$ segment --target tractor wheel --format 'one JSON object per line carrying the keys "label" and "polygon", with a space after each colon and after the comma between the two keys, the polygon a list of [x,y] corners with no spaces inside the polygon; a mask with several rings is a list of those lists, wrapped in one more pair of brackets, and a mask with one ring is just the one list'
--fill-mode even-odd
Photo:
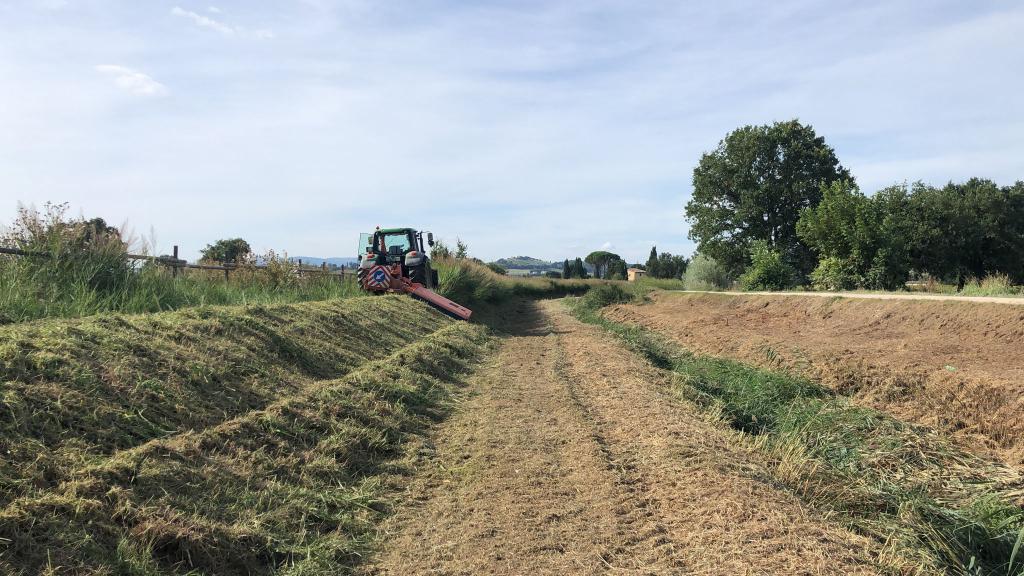
{"label": "tractor wheel", "polygon": [[423,265],[412,268],[409,271],[409,276],[411,281],[422,285],[429,288],[432,286],[428,283],[429,275],[429,267],[425,262]]}

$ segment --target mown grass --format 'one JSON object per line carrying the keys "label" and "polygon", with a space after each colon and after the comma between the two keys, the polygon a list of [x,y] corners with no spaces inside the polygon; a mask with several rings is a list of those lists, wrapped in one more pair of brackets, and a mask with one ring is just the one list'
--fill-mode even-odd
{"label": "mown grass", "polygon": [[489,340],[483,327],[452,321],[413,299],[393,296],[273,307],[212,308],[151,315],[44,321],[2,328],[2,418],[5,458],[0,497],[0,574],[334,574],[350,572],[371,548],[376,524],[388,510],[386,482],[399,469],[403,445],[444,414],[460,378]]}
{"label": "mown grass", "polygon": [[633,295],[616,287],[597,288],[576,302],[573,312],[580,319],[606,328],[657,366],[675,373],[679,393],[730,425],[770,458],[773,477],[801,495],[806,501],[835,515],[851,528],[878,540],[887,550],[880,563],[895,573],[932,574],[968,574],[1010,576],[1024,574],[1018,547],[1024,531],[1024,484],[1016,471],[969,454],[929,430],[905,423],[874,410],[859,407],[813,382],[787,373],[766,371],[726,359],[695,355],[641,327],[616,323],[601,316],[600,309],[609,304],[630,300]]}

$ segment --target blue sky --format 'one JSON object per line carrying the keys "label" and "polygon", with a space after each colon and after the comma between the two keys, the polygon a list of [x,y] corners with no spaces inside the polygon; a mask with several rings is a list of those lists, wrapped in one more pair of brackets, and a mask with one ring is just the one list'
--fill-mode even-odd
{"label": "blue sky", "polygon": [[653,242],[662,250],[687,254],[693,250],[682,215],[695,163],[732,128],[795,118],[814,125],[867,192],[895,182],[921,180],[937,184],[979,175],[1006,185],[1024,177],[1024,4],[1014,1],[758,1],[668,2],[583,0],[498,2],[327,0],[226,1],[0,0],[0,221],[9,223],[19,204],[68,201],[76,214],[97,215],[155,237],[160,253],[179,243],[189,258],[214,238],[244,236],[259,250],[285,250],[294,255],[345,256],[353,254],[358,233],[378,225],[409,225],[467,241],[473,254],[487,260],[520,254],[559,260],[605,247],[631,260],[644,259]]}

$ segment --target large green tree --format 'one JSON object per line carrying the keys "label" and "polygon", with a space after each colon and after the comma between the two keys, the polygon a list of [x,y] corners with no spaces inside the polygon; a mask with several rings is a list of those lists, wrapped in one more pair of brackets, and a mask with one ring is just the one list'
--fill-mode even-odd
{"label": "large green tree", "polygon": [[593,266],[595,270],[594,274],[595,278],[606,278],[609,264],[615,260],[622,258],[618,255],[610,252],[601,250],[592,252],[585,257],[584,261]]}
{"label": "large green tree", "polygon": [[810,273],[817,261],[808,248],[800,242],[795,227],[803,209],[817,205],[822,196],[822,188],[837,181],[852,180],[849,170],[840,165],[833,149],[809,126],[793,120],[761,126],[746,126],[729,133],[713,151],[703,155],[693,174],[693,194],[685,209],[687,219],[691,225],[689,236],[698,243],[699,251],[724,265],[734,274],[743,271],[750,262],[750,248],[755,241],[764,241],[769,249],[778,250],[786,261],[802,274]]}
{"label": "large green tree", "polygon": [[911,213],[914,219],[914,232],[912,252],[914,268],[935,277],[956,282],[961,288],[970,276],[979,279],[990,273],[1006,273],[1014,282],[1024,282],[1024,182],[1019,182],[1011,187],[1000,187],[990,180],[974,178],[962,184],[950,183],[941,188],[921,186],[911,197]]}
{"label": "large green tree", "polygon": [[[822,201],[815,208],[806,208],[798,223],[797,229],[799,236],[819,257],[820,261],[812,276],[816,285],[829,289],[846,289],[855,287],[894,290],[903,288],[911,269],[910,253],[914,226],[910,204],[911,192],[906,185],[897,185],[881,190],[868,198],[851,182],[836,182],[825,189]],[[915,193],[924,188],[917,183],[913,188]]]}
{"label": "large green tree", "polygon": [[681,279],[687,268],[688,261],[685,257],[673,255],[668,252],[662,252],[658,257],[658,262],[657,266],[658,272],[657,278],[676,279]]}
{"label": "large green tree", "polygon": [[202,259],[206,261],[225,263],[238,263],[251,255],[251,248],[248,242],[241,238],[235,238],[231,239],[222,239],[208,245],[201,251]]}

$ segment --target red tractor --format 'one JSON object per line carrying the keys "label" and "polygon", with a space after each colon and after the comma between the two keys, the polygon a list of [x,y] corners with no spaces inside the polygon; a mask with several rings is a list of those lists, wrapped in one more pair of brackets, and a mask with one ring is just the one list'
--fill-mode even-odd
{"label": "red tractor", "polygon": [[[423,233],[410,228],[398,228],[382,229],[378,227],[372,234],[360,234],[359,257],[357,276],[360,287],[367,292],[378,294],[390,292],[405,293],[424,301],[446,314],[458,319],[468,320],[472,314],[470,310],[435,293],[430,288],[437,288],[438,278],[425,251]],[[433,246],[433,234],[427,232],[427,246]]]}

